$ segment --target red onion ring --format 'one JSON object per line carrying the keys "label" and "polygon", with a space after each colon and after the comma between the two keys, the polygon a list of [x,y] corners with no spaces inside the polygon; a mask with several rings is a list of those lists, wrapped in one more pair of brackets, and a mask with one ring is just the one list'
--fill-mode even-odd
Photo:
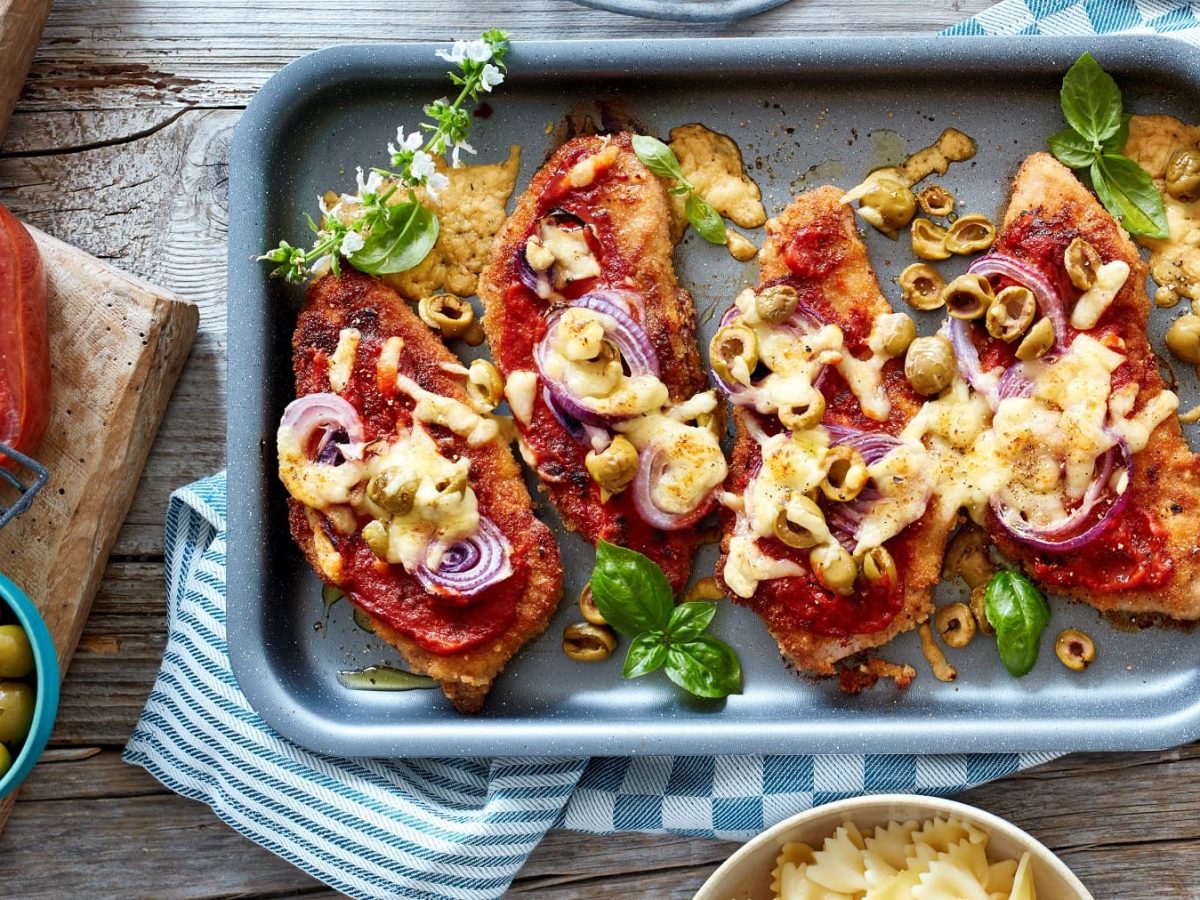
{"label": "red onion ring", "polygon": [[323,392],[305,395],[294,400],[286,407],[280,425],[296,433],[300,445],[314,462],[329,465],[338,465],[347,459],[360,458],[365,437],[364,427],[357,410],[341,396],[330,392]]}
{"label": "red onion ring", "polygon": [[543,386],[542,397],[547,407],[555,419],[577,443],[585,446],[594,447],[597,442],[596,438],[602,436],[607,439],[608,433],[605,429],[583,422],[560,409],[552,394],[547,388]]}
{"label": "red onion ring", "polygon": [[1067,334],[1067,322],[1062,298],[1059,292],[1039,269],[1027,261],[1000,253],[992,252],[974,261],[968,268],[968,272],[985,276],[1005,276],[1027,287],[1034,295],[1042,314],[1050,319],[1055,330],[1053,349],[1065,341]]}
{"label": "red onion ring", "polygon": [[535,360],[546,389],[558,410],[584,423],[599,426],[620,417],[605,416],[596,412],[589,404],[589,399],[574,396],[564,385],[547,374],[545,363],[559,321],[568,308],[585,308],[608,316],[615,322],[614,326],[605,330],[605,334],[616,346],[631,376],[651,374],[658,378],[660,371],[658,356],[643,326],[632,318],[629,310],[642,308],[640,298],[631,292],[615,290],[599,290],[585,294],[568,307],[556,310],[548,317],[545,335],[535,348]]}
{"label": "red onion ring", "polygon": [[874,502],[878,500],[880,495],[874,487],[867,487],[851,503],[834,503],[826,511],[826,522],[831,532],[843,547],[852,553],[857,547],[857,534],[863,521]]}
{"label": "red onion ring", "polygon": [[1027,373],[1024,363],[1018,362],[1006,370],[999,380],[997,387],[997,402],[1013,397],[1026,398],[1032,396],[1034,389],[1034,383]]}
{"label": "red onion ring", "polygon": [[630,489],[635,508],[643,520],[652,526],[667,531],[674,531],[692,526],[710,511],[715,500],[715,489],[691,511],[684,514],[672,514],[662,510],[653,501],[652,486],[659,481],[666,466],[665,453],[651,444],[640,452],[638,469]]}
{"label": "red onion ring", "polygon": [[998,392],[995,385],[986,380],[981,367],[980,357],[971,337],[970,321],[950,317],[946,326],[955,355],[958,370],[960,375],[974,390],[985,398],[994,411],[998,405]]}
{"label": "red onion ring", "polygon": [[430,593],[461,606],[489,587],[511,576],[513,571],[510,561],[512,549],[506,537],[489,518],[481,516],[475,534],[443,547],[438,567],[432,570],[423,565],[417,568],[415,576]]}
{"label": "red onion ring", "polygon": [[867,464],[871,465],[882,459],[891,451],[903,445],[903,441],[892,435],[882,432],[871,432],[827,423],[824,427],[830,436],[831,444],[847,446],[859,452]]}
{"label": "red onion ring", "polygon": [[1048,553],[1061,554],[1072,552],[1087,546],[1109,531],[1119,520],[1129,501],[1129,489],[1114,495],[1112,503],[1091,526],[1081,532],[1077,531],[1087,520],[1103,497],[1112,492],[1109,483],[1116,467],[1116,457],[1120,457],[1122,467],[1132,476],[1133,460],[1128,444],[1123,437],[1113,435],[1117,440],[1117,445],[1107,451],[1102,458],[1100,474],[1090,484],[1079,506],[1062,519],[1046,527],[1035,528],[1024,523],[1014,523],[1012,509],[998,495],[990,499],[990,506],[1000,525],[1014,540]]}

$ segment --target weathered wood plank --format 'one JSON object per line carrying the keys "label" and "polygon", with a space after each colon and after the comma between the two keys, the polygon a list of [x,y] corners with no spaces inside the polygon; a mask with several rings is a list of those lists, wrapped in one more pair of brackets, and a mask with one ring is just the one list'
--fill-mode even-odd
{"label": "weathered wood plank", "polygon": [[21,104],[26,109],[54,111],[77,108],[244,104],[270,75],[299,55],[340,42],[435,40],[472,35],[490,27],[503,27],[522,39],[760,34],[805,36],[852,32],[933,32],[989,6],[994,0],[928,0],[924,3],[864,2],[847,3],[842,0],[797,0],[762,15],[730,25],[682,26],[678,23],[649,21],[586,9],[564,0],[479,0],[458,6],[449,14],[443,0],[409,0],[402,5],[359,0],[330,4],[321,0],[295,0],[286,4],[265,1],[213,0],[201,5],[180,4],[171,0],[57,0]]}

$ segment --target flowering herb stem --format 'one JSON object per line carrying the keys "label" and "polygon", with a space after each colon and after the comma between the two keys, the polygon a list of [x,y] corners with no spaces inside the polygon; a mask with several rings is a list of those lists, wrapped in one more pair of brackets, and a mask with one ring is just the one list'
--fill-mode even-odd
{"label": "flowering herb stem", "polygon": [[[283,242],[258,258],[278,265],[271,273],[296,284],[329,270],[339,276],[342,257],[367,274],[386,274],[405,271],[421,263],[435,244],[440,228],[437,215],[420,201],[414,190],[420,187],[432,201],[449,185],[449,178],[439,170],[434,158],[450,153],[452,167],[461,167],[460,153],[476,153],[468,141],[473,119],[465,106],[503,82],[509,45],[506,33],[492,28],[474,42],[456,41],[450,49],[438,49],[435,55],[457,66],[448,76],[451,82],[462,87],[453,102],[443,98],[424,106],[424,114],[430,118],[406,136],[404,127],[397,128],[396,143],[388,143],[389,167],[372,167],[368,177],[360,166],[356,174],[357,193],[340,195],[331,205],[324,197],[319,200],[322,216],[319,224],[309,216],[309,226],[317,236],[309,249]],[[407,200],[393,200],[400,191],[407,192]]]}

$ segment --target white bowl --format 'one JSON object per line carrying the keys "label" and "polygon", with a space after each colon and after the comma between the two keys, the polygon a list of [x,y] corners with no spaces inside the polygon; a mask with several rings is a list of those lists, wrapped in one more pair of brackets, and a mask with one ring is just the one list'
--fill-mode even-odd
{"label": "white bowl", "polygon": [[860,797],[834,802],[811,809],[778,823],[744,845],[711,875],[695,896],[694,900],[772,900],[771,874],[782,845],[792,840],[817,846],[847,819],[863,830],[895,821],[953,815],[975,824],[988,835],[988,856],[994,860],[1004,858],[1019,859],[1025,851],[1030,853],[1037,896],[1042,900],[1093,900],[1092,895],[1073,873],[1044,845],[1014,825],[992,814],[952,800],[914,795],[889,794]]}

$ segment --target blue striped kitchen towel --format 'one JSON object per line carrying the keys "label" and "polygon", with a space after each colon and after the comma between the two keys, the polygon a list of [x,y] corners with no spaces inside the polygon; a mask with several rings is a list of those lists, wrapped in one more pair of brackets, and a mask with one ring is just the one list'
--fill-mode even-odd
{"label": "blue striped kitchen towel", "polygon": [[170,500],[166,537],[169,635],[162,668],[123,759],[142,766],[178,794],[205,802],[231,827],[329,885],[353,897],[484,900],[500,896],[549,828],[558,827],[599,834],[640,831],[743,840],[790,815],[826,801],[867,793],[908,792],[948,795],[1048,760],[1053,754],[902,756],[891,755],[490,759],[341,759],[310,753],[273,732],[252,710],[235,681],[227,654],[225,620],[225,475],[219,474],[177,491]]}

